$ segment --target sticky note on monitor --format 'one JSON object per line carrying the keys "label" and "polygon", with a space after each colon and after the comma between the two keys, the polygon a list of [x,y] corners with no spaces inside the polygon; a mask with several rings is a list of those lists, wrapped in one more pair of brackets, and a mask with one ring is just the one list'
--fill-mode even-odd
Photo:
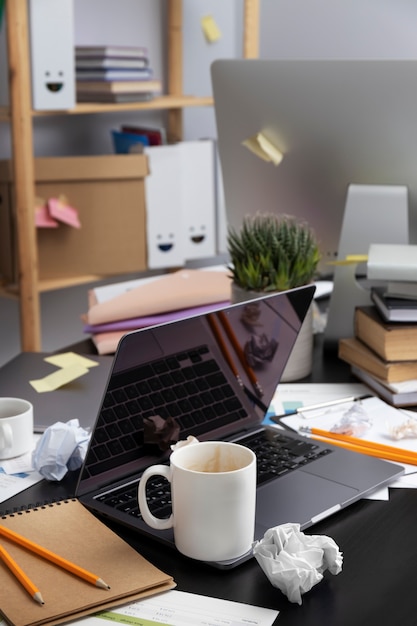
{"label": "sticky note on monitor", "polygon": [[277,146],[276,146],[267,138],[263,132],[260,132],[242,142],[244,146],[257,156],[266,161],[271,162],[276,166],[280,164],[284,156]]}

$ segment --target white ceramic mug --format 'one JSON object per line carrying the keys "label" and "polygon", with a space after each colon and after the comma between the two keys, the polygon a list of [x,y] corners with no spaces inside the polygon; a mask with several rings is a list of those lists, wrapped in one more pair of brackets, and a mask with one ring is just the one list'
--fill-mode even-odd
{"label": "white ceramic mug", "polygon": [[[238,444],[227,442],[209,441],[187,445],[177,448],[172,452],[169,465],[154,465],[145,470],[139,484],[138,495],[139,505],[144,521],[153,528],[162,530],[173,527],[176,548],[182,553],[192,558],[207,561],[223,561],[233,559],[247,553],[251,548],[254,537],[256,494],[256,456],[250,449]],[[164,476],[171,484],[172,515],[167,519],[159,519],[150,513],[146,499],[146,484],[149,478],[155,475]]]}
{"label": "white ceramic mug", "polygon": [[33,406],[29,401],[18,398],[0,397],[0,460],[12,458],[23,454],[30,451],[33,445]]}

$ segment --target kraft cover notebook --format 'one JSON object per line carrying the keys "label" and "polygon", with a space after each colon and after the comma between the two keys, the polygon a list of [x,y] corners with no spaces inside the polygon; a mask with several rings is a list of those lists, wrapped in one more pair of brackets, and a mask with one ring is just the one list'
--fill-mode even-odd
{"label": "kraft cover notebook", "polygon": [[4,564],[0,561],[0,613],[12,626],[28,626],[59,624],[89,614],[169,589],[175,586],[172,578],[152,565],[92,514],[78,500],[73,499],[26,510],[2,517],[0,523],[25,537],[99,576],[110,586],[110,590],[98,588],[5,538],[0,537],[0,542],[41,591],[45,604],[38,605]]}

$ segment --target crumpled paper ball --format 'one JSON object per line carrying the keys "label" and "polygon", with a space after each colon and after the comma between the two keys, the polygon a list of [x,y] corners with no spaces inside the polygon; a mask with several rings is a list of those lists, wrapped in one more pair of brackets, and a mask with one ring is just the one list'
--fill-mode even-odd
{"label": "crumpled paper ball", "polygon": [[32,460],[33,466],[45,479],[53,481],[60,481],[68,471],[78,469],[84,461],[90,437],[90,433],[81,427],[78,419],[72,419],[65,423],[61,422],[57,422],[46,429],[38,442],[32,455]]}
{"label": "crumpled paper ball", "polygon": [[288,523],[269,529],[261,540],[254,543],[253,548],[253,553],[258,563],[272,584],[283,592],[291,602],[302,604],[301,596],[322,580],[324,571],[328,570],[335,575],[341,572],[342,568],[343,556],[334,540],[324,535],[306,535],[300,531],[300,525]]}
{"label": "crumpled paper ball", "polygon": [[177,442],[177,443],[170,446],[171,450],[173,451],[185,446],[189,445],[193,445],[199,443],[198,439],[191,435],[189,435],[186,440],[181,440]]}

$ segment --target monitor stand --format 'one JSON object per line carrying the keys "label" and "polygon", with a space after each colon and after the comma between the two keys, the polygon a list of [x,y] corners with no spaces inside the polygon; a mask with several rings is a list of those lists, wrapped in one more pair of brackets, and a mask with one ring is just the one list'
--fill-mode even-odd
{"label": "monitor stand", "polygon": [[[408,211],[408,191],[406,186],[386,185],[364,185],[350,184],[348,190],[339,244],[338,259],[339,263],[351,255],[367,255],[371,243],[409,244]],[[366,263],[352,263],[343,265],[335,265],[333,280],[333,290],[331,295],[325,334],[325,347],[337,349],[339,338],[354,336],[354,307],[371,304],[370,289],[358,282],[358,275],[366,276]]]}

